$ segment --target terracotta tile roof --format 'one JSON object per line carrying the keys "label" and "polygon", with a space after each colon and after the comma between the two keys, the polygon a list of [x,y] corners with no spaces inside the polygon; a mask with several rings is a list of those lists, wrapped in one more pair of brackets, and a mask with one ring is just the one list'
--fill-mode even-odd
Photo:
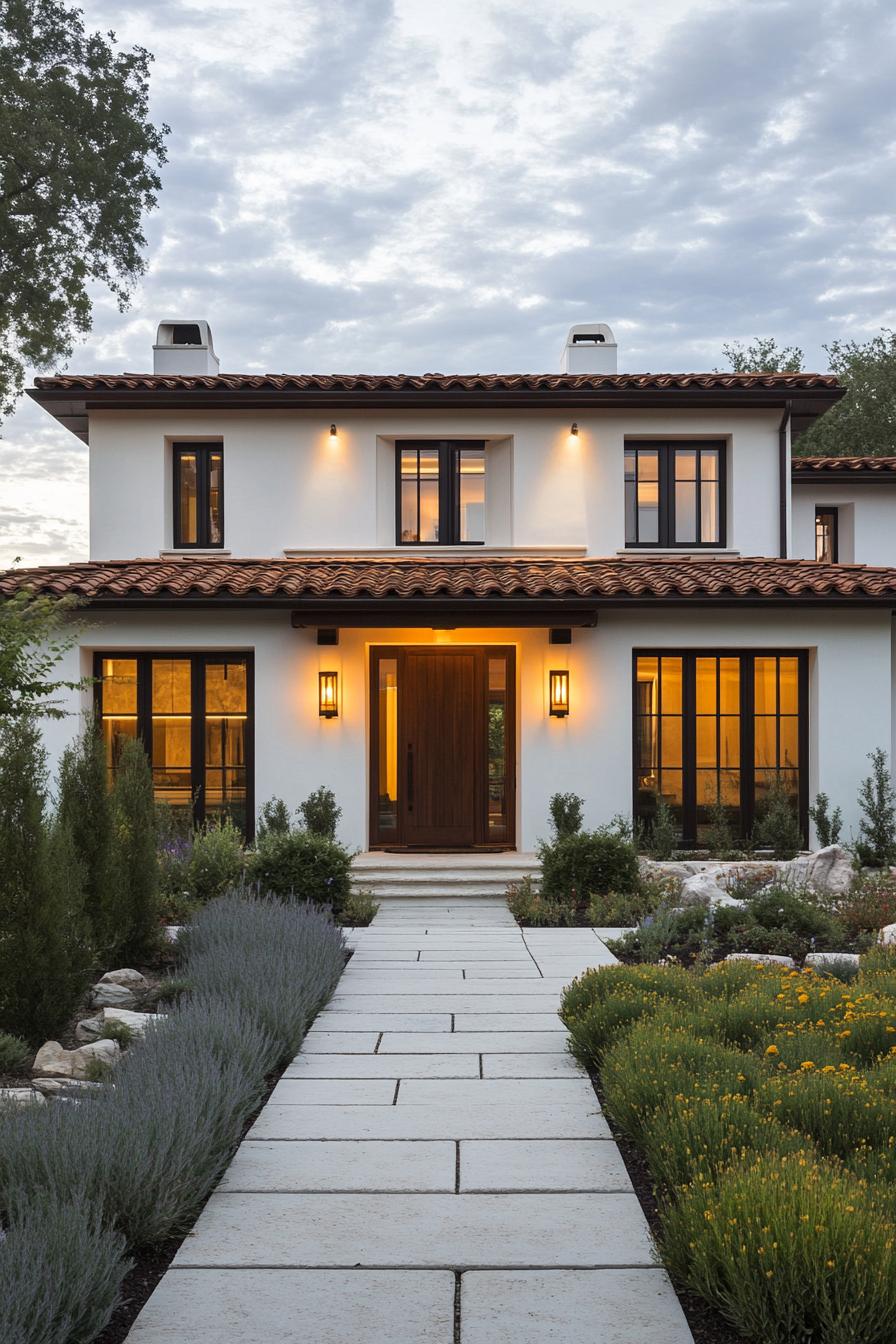
{"label": "terracotta tile roof", "polygon": [[0,572],[0,599],[26,587],[48,596],[73,594],[90,603],[114,606],[148,602],[192,605],[228,601],[235,605],[297,605],[324,601],[453,600],[461,603],[492,599],[574,601],[604,605],[685,601],[746,602],[836,602],[896,605],[896,569],[779,559],[669,556],[569,560],[565,558],[388,556],[382,558],[334,557],[291,559],[243,559],[185,558],[81,563]]}
{"label": "terracotta tile roof", "polygon": [[792,474],[794,478],[808,478],[820,475],[889,477],[896,474],[896,456],[874,456],[798,457],[792,458]]}
{"label": "terracotta tile roof", "polygon": [[497,391],[553,391],[621,388],[626,389],[770,389],[775,390],[838,389],[836,377],[811,373],[773,374],[722,373],[566,374],[482,374],[470,375],[429,373],[421,375],[305,374],[221,374],[212,376],[159,375],[134,373],[85,375],[63,375],[35,378],[35,387],[41,391],[105,391],[180,390],[236,391],[247,390],[342,392]]}

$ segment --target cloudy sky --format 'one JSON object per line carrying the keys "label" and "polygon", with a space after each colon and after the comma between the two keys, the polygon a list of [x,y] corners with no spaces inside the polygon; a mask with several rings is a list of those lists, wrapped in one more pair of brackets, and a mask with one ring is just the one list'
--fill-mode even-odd
{"label": "cloudy sky", "polygon": [[[607,320],[616,329],[622,370],[674,371],[717,367],[725,340],[768,334],[803,347],[809,367],[826,368],[823,343],[840,336],[863,338],[896,321],[894,193],[896,11],[891,0],[616,0],[181,0],[82,0],[87,23],[154,52],[152,115],[172,127],[160,206],[148,221],[148,272],[127,314],[98,292],[94,331],[70,362],[76,372],[148,370],[156,322],[163,316],[208,317],[224,371],[392,372],[554,370],[567,326],[586,319]],[[86,448],[28,403],[4,426],[0,443],[0,564],[78,559],[87,555]]]}

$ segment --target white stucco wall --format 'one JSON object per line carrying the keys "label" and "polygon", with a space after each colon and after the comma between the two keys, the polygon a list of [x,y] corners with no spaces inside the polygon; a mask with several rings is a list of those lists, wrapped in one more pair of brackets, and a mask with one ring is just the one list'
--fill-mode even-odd
{"label": "white stucco wall", "polygon": [[[433,410],[348,412],[336,415],[338,446],[329,442],[329,411],[95,412],[90,417],[90,558],[101,560],[156,556],[172,547],[171,442],[185,439],[222,441],[224,448],[225,552],[237,556],[275,556],[286,550],[358,550],[395,547],[394,439],[399,438],[469,438],[487,441],[487,545],[524,548],[584,547],[593,555],[611,555],[624,547],[624,444],[626,437],[721,438],[728,443],[728,547],[745,555],[778,554],[777,411],[631,412],[612,411],[562,412],[534,409],[440,413]],[[568,433],[574,417],[580,429],[576,439]]]}
{"label": "white stucco wall", "polygon": [[[530,850],[545,831],[548,799],[556,791],[575,791],[585,798],[587,823],[596,824],[631,810],[631,656],[633,648],[705,648],[711,652],[758,647],[810,650],[810,797],[822,788],[843,809],[847,833],[857,825],[856,791],[868,768],[867,753],[878,746],[893,749],[892,623],[888,612],[814,611],[795,607],[772,612],[746,611],[606,613],[595,630],[574,631],[572,646],[549,646],[547,630],[375,630],[343,631],[337,648],[317,647],[313,630],[292,630],[287,611],[260,613],[129,613],[91,618],[80,649],[68,655],[67,675],[89,674],[92,650],[252,650],[255,656],[255,791],[257,804],[276,794],[293,806],[321,783],[333,788],[343,809],[342,839],[362,849],[367,845],[368,648],[372,644],[515,644],[518,670],[518,848]],[[551,719],[546,712],[547,674],[551,666],[570,669],[571,713],[567,719]],[[340,672],[340,716],[324,721],[317,714],[317,673],[324,668]],[[47,726],[47,742],[54,759],[77,727],[77,716]]]}
{"label": "white stucco wall", "polygon": [[815,559],[815,511],[817,506],[836,507],[839,511],[839,562],[887,566],[896,565],[896,483],[876,480],[862,484],[831,484],[820,481],[797,482],[793,487],[793,542],[792,553],[796,558]]}

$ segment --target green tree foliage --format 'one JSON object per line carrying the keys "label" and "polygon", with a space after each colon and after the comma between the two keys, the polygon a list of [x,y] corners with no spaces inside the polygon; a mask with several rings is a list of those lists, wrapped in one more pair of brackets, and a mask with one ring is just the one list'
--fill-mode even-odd
{"label": "green tree foliage", "polygon": [[0,601],[0,718],[37,716],[62,719],[66,713],[57,699],[62,691],[79,689],[84,683],[55,679],[51,674],[59,661],[77,642],[77,631],[70,618],[78,603],[72,600],[37,597],[24,590]]}
{"label": "green tree foliage", "polygon": [[795,346],[779,347],[774,338],[760,338],[756,337],[746,348],[740,341],[733,341],[723,345],[722,350],[731,367],[734,373],[793,373],[802,371],[804,358],[802,350]]}
{"label": "green tree foliage", "polygon": [[115,867],[109,916],[117,950],[123,957],[137,960],[151,953],[158,935],[159,899],[159,871],[157,859],[156,812],[150,766],[143,745],[137,739],[125,739],[121,746],[111,800],[115,839]]}
{"label": "green tree foliage", "polygon": [[844,398],[817,420],[800,438],[794,450],[801,455],[852,455],[883,456],[896,454],[896,332],[882,328],[880,334],[863,343],[852,341],[836,341],[825,347],[831,370],[847,390]]}
{"label": "green tree foliage", "polygon": [[871,773],[861,784],[858,799],[862,813],[859,826],[859,837],[854,849],[860,861],[866,867],[886,867],[896,862],[896,798],[891,777],[887,753],[879,748],[868,755],[872,768]]}
{"label": "green tree foliage", "polygon": [[140,46],[128,51],[116,48],[113,34],[85,33],[81,11],[56,0],[7,0],[0,8],[0,413],[9,413],[22,386],[26,363],[43,369],[70,355],[74,336],[90,330],[92,311],[90,289],[98,283],[107,286],[124,309],[131,286],[144,269],[142,215],[154,205],[161,184],[157,169],[165,160],[164,139],[168,127],[156,127],[148,120],[148,78],[151,55]]}
{"label": "green tree foliage", "polygon": [[46,758],[34,718],[9,717],[0,721],[0,1029],[19,1034],[37,1045],[62,1027],[88,982],[92,958],[82,925],[81,871],[68,828],[58,821],[49,827],[45,817],[47,782]]}
{"label": "green tree foliage", "polygon": [[94,942],[100,951],[111,950],[116,944],[114,884],[115,836],[107,775],[104,744],[92,718],[77,740],[64,750],[60,763],[57,794],[57,821],[68,831],[82,873],[85,913],[93,931]]}

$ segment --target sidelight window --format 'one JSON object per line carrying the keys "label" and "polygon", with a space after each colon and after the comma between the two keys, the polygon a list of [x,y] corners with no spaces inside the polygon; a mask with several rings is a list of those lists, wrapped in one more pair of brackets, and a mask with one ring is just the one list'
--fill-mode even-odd
{"label": "sidelight window", "polygon": [[249,835],[253,819],[251,792],[251,660],[248,655],[212,654],[141,654],[124,657],[99,654],[95,661],[97,713],[105,745],[107,769],[112,784],[123,738],[140,737],[149,755],[155,797],[177,813],[198,823],[228,816]]}
{"label": "sidelight window", "polygon": [[188,444],[180,443],[173,446],[174,500],[174,545],[179,548],[215,548],[223,546],[223,452],[221,444],[196,443]]}
{"label": "sidelight window", "polygon": [[483,544],[485,540],[485,452],[483,443],[426,441],[417,443],[398,443],[396,451],[397,479],[397,543],[404,545],[445,544]]}
{"label": "sidelight window", "polygon": [[671,812],[684,844],[703,844],[716,822],[725,821],[735,836],[748,836],[764,810],[770,789],[777,783],[790,797],[805,833],[807,820],[806,659],[803,653],[721,653],[636,654],[634,661],[634,809],[636,817],[649,828],[661,799]]}
{"label": "sidelight window", "polygon": [[816,507],[815,518],[816,560],[831,563],[837,563],[839,558],[838,533],[838,510],[834,507]]}
{"label": "sidelight window", "polygon": [[725,546],[725,466],[724,445],[719,443],[674,443],[647,442],[625,445],[625,538],[627,547]]}

